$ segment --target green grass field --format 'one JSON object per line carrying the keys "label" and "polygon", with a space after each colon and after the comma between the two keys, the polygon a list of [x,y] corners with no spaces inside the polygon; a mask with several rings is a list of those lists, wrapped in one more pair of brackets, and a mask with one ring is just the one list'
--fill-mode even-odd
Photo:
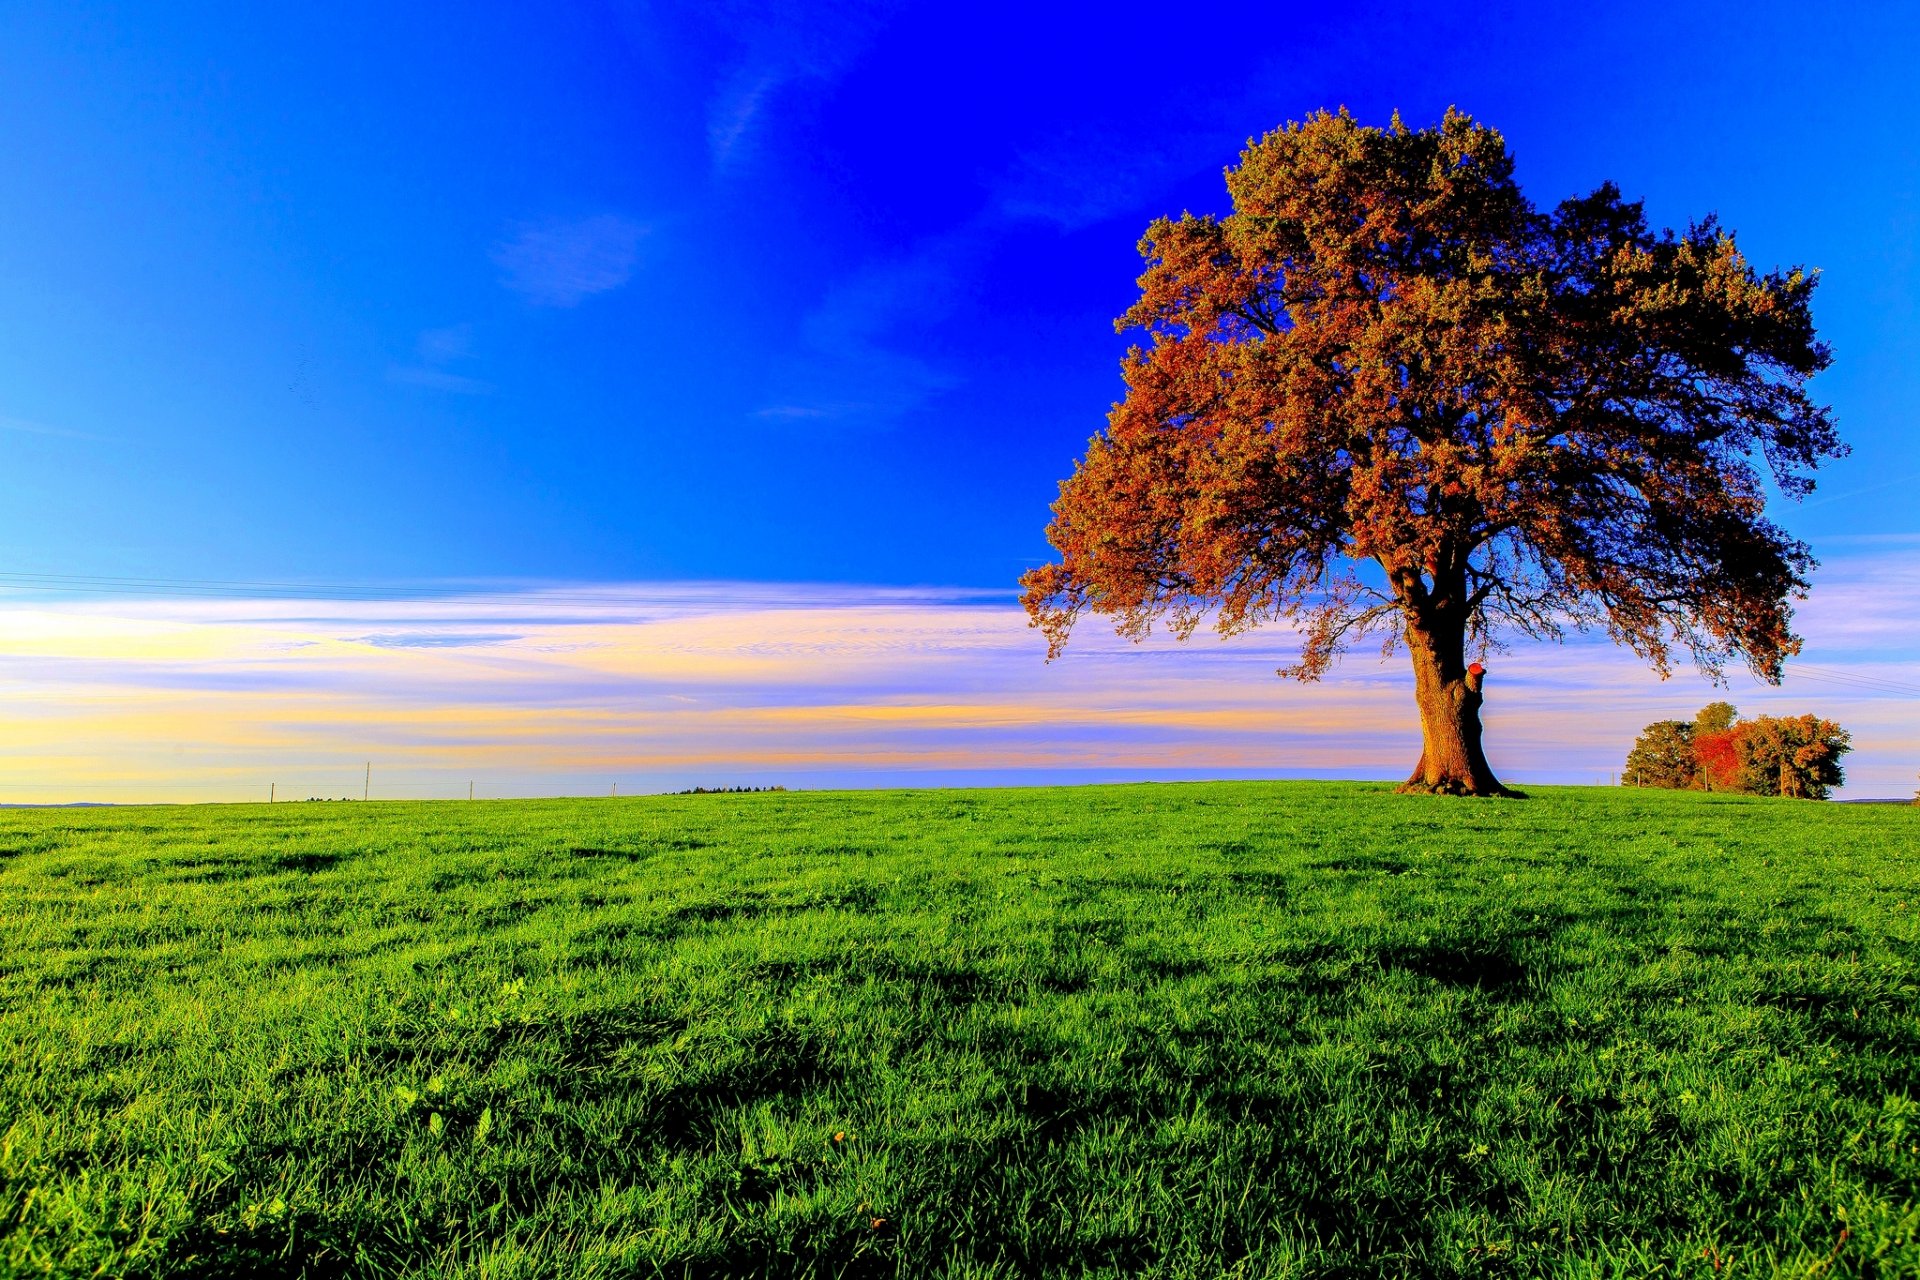
{"label": "green grass field", "polygon": [[1920,809],[1548,787],[1522,803],[1399,797],[1365,784],[1208,784],[1071,789],[711,796],[544,802],[313,804],[0,812],[0,1266],[7,1275],[380,1276],[1920,1276]]}

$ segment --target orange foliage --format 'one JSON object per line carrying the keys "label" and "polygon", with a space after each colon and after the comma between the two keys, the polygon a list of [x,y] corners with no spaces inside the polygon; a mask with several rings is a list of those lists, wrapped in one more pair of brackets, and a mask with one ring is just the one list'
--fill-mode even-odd
{"label": "orange foliage", "polygon": [[1740,724],[1726,729],[1697,736],[1694,741],[1694,750],[1697,767],[1697,785],[1709,791],[1727,792],[1741,790],[1742,765],[1739,739],[1749,726]]}

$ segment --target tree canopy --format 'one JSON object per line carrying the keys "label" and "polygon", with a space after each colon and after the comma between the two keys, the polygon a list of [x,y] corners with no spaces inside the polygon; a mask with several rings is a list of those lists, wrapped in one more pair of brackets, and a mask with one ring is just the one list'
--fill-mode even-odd
{"label": "tree canopy", "polygon": [[1225,176],[1232,212],[1155,220],[1141,241],[1140,299],[1117,322],[1147,332],[1122,362],[1127,392],[1061,489],[1047,534],[1060,558],[1023,576],[1025,606],[1056,656],[1083,613],[1105,614],[1136,640],[1162,619],[1184,639],[1210,615],[1223,635],[1282,618],[1301,630],[1300,659],[1281,674],[1316,680],[1348,645],[1372,630],[1409,646],[1425,744],[1409,788],[1482,794],[1502,791],[1479,746],[1482,675],[1467,665],[1505,635],[1558,638],[1567,626],[1600,628],[1665,673],[1676,650],[1716,675],[1732,659],[1773,681],[1796,648],[1789,602],[1806,591],[1811,552],[1765,516],[1767,481],[1789,497],[1810,492],[1812,469],[1844,448],[1805,383],[1830,360],[1809,316],[1815,277],[1800,268],[1759,272],[1711,216],[1678,233],[1651,230],[1641,207],[1608,184],[1542,212],[1521,193],[1501,134],[1454,110],[1435,128],[1365,127],[1343,110],[1286,126],[1249,145]]}
{"label": "tree canopy", "polygon": [[1736,749],[1741,765],[1741,789],[1755,794],[1807,799],[1826,799],[1832,788],[1844,784],[1844,772],[1839,760],[1852,749],[1850,734],[1834,722],[1809,714],[1790,717],[1761,716],[1733,727]]}
{"label": "tree canopy", "polygon": [[1695,784],[1698,767],[1695,750],[1694,726],[1684,721],[1664,720],[1648,725],[1630,750],[1622,776],[1625,786],[1667,789],[1691,789]]}

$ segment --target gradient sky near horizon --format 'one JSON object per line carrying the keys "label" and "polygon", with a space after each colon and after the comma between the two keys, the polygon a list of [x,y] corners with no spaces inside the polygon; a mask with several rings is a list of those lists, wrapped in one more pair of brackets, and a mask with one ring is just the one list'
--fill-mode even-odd
{"label": "gradient sky near horizon", "polygon": [[[1505,132],[1529,194],[1547,204],[1611,178],[1666,225],[1716,212],[1759,264],[1819,267],[1815,317],[1837,360],[1815,384],[1855,450],[1780,518],[1827,563],[1803,616],[1810,649],[1780,692],[1735,681],[1743,708],[1821,711],[1857,728],[1851,794],[1907,794],[1920,767],[1920,434],[1920,156],[1908,106],[1920,27],[1915,5],[1700,4],[1140,5],[689,4],[220,6],[18,2],[0,14],[0,334],[0,691],[1,799],[239,798],[277,778],[299,792],[346,794],[368,755],[396,793],[459,794],[477,773],[496,795],[731,782],[977,781],[1314,773],[1390,777],[1411,766],[1410,679],[1361,653],[1316,688],[1275,681],[1286,635],[1129,649],[1094,634],[1049,668],[1008,604],[1015,577],[1045,556],[1046,503],[1117,394],[1139,232],[1154,215],[1223,207],[1221,172],[1248,138],[1324,106],[1427,124],[1455,103]],[[1689,674],[1662,685],[1601,643],[1505,656],[1488,717],[1495,765],[1523,781],[1599,781],[1646,718],[1686,714],[1714,693]]]}

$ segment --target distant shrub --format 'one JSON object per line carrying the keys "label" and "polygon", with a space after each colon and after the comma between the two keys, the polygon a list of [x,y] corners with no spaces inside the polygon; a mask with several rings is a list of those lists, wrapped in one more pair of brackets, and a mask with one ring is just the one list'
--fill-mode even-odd
{"label": "distant shrub", "polygon": [[710,794],[730,794],[776,792],[783,792],[787,790],[783,785],[759,786],[747,786],[741,785],[710,788],[697,786],[674,793],[681,795]]}

